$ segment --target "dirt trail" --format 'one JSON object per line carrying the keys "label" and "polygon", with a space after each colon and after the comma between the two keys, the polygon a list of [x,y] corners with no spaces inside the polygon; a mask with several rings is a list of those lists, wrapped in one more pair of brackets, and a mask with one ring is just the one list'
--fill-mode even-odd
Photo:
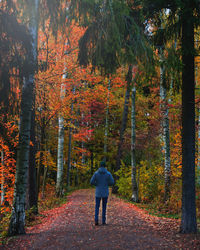
{"label": "dirt trail", "polygon": [[50,249],[70,249],[78,250],[104,249],[108,250],[115,249],[200,249],[200,240],[199,235],[182,235],[178,234],[178,221],[171,219],[160,218],[148,215],[146,212],[133,205],[111,195],[108,200],[107,219],[108,225],[104,226],[100,224],[99,226],[94,226],[94,190],[80,190],[76,191],[70,195],[66,204],[61,207],[45,212],[47,217],[43,219],[41,224],[28,228],[26,235],[20,236],[13,240],[6,246],[0,248],[1,249]]}

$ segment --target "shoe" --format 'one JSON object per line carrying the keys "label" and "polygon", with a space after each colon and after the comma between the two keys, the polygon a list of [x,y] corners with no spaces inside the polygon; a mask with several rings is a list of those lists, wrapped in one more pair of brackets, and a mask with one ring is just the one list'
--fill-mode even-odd
{"label": "shoe", "polygon": [[95,226],[99,225],[98,224],[98,222],[95,222]]}
{"label": "shoe", "polygon": [[102,225],[107,225],[106,222],[103,222]]}

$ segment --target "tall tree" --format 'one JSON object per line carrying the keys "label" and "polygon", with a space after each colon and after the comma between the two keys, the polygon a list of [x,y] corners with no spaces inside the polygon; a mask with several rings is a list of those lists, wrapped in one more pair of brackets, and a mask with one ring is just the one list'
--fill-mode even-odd
{"label": "tall tree", "polygon": [[199,16],[195,13],[199,13],[199,2],[194,0],[170,1],[172,0],[164,1],[157,0],[153,2],[148,0],[143,0],[143,8],[147,18],[150,17],[155,17],[162,10],[168,9],[169,13],[169,25],[166,27],[167,35],[172,37],[176,37],[180,34],[181,41],[182,63],[182,135],[182,214],[180,231],[183,233],[191,233],[197,231],[196,216],[195,187],[195,110],[194,87],[195,89],[194,74],[194,26],[199,24]]}
{"label": "tall tree", "polygon": [[108,90],[107,99],[106,110],[105,125],[104,140],[104,159],[106,163],[107,154],[108,150],[108,139],[109,123],[109,109],[110,95],[111,85],[111,81],[109,78],[108,83]]}
{"label": "tall tree", "polygon": [[[63,194],[63,175],[64,157],[64,132],[65,128],[64,123],[64,118],[62,114],[60,112],[59,116],[58,121],[59,132],[58,130],[58,142],[57,161],[57,174],[56,191],[56,195],[58,196],[62,196]],[[60,96],[61,100],[61,104],[65,96],[66,87],[66,83],[64,81],[61,85]],[[67,74],[66,69],[65,67],[63,75],[63,79],[67,78]]]}
{"label": "tall tree", "polygon": [[[122,151],[124,138],[124,134],[126,129],[128,116],[128,111],[130,95],[131,91],[132,79],[132,73],[133,65],[129,65],[128,72],[127,71],[126,81],[127,83],[125,96],[123,112],[122,117],[122,121],[120,130],[120,134],[119,139],[117,152],[116,161],[115,171],[117,171],[119,170],[121,165]],[[113,189],[113,193],[117,193],[118,189],[117,185],[114,185],[112,191]],[[117,174],[116,176],[115,174],[115,180],[119,179],[118,178]]]}
{"label": "tall tree", "polygon": [[[67,190],[69,190],[70,186],[70,173],[71,163],[71,159],[72,143],[72,130],[73,122],[71,117],[69,127],[68,146],[68,152],[67,167]],[[71,107],[71,115],[72,115],[74,107],[74,104],[72,100]],[[73,95],[75,95],[75,86],[73,86]]]}
{"label": "tall tree", "polygon": [[200,186],[200,107],[198,107],[198,156],[197,167],[199,175],[197,177],[197,182]]}
{"label": "tall tree", "polygon": [[21,110],[20,121],[20,127],[19,148],[17,156],[16,174],[15,181],[15,185],[13,205],[11,217],[8,232],[9,235],[24,234],[25,232],[25,205],[26,199],[27,177],[28,173],[29,153],[30,138],[31,120],[31,113],[33,101],[34,75],[34,71],[36,66],[37,61],[37,24],[38,16],[37,16],[39,4],[39,0],[33,0],[32,3],[32,8],[30,12],[29,21],[29,31],[32,38],[32,46],[29,60],[33,70],[30,70],[29,75],[24,78],[24,82],[22,92]]}
{"label": "tall tree", "polygon": [[132,199],[134,202],[138,202],[139,201],[138,194],[138,185],[136,175],[136,156],[135,152],[136,142],[136,130],[135,132],[136,122],[135,118],[136,110],[135,105],[136,91],[136,87],[134,86],[132,87],[131,102],[132,100],[131,105],[132,103],[131,108],[131,172],[132,190]]}
{"label": "tall tree", "polygon": [[160,92],[161,106],[160,104],[161,109],[162,119],[161,123],[162,135],[162,143],[165,145],[163,146],[164,152],[164,174],[165,190],[164,199],[166,202],[169,198],[170,192],[170,177],[171,173],[170,154],[170,139],[169,126],[169,122],[168,111],[169,113],[167,99],[166,78],[165,67],[163,48],[160,48]]}
{"label": "tall tree", "polygon": [[31,119],[31,133],[30,137],[31,143],[30,147],[29,160],[28,179],[28,183],[27,202],[27,209],[34,208],[34,213],[38,213],[38,198],[37,194],[36,175],[36,168],[35,164],[36,164],[35,160],[36,150],[35,128],[35,93],[34,95],[32,108]]}
{"label": "tall tree", "polygon": [[181,233],[196,232],[197,230],[196,218],[195,187],[195,94],[194,96],[195,90],[194,63],[194,5],[195,1],[184,0],[182,10],[180,17],[182,24],[182,32],[181,36],[182,48],[182,61],[183,65],[182,74],[182,206],[181,229]]}

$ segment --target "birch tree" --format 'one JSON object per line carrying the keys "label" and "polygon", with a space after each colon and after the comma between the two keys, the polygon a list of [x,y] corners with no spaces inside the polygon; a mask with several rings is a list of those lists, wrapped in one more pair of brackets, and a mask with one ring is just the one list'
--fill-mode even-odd
{"label": "birch tree", "polygon": [[136,89],[135,85],[132,89],[131,102],[132,100],[131,111],[131,172],[132,190],[132,199],[134,202],[138,202],[138,186],[136,178],[136,158],[135,151],[136,137],[136,133],[135,129],[136,125],[135,114],[135,101],[136,93]]}
{"label": "birch tree", "polygon": [[161,110],[162,119],[161,124],[161,130],[162,136],[161,134],[162,139],[164,154],[164,174],[165,190],[164,199],[166,202],[169,198],[170,192],[170,177],[171,173],[170,154],[170,139],[169,124],[168,111],[169,113],[168,107],[167,96],[166,83],[165,74],[165,70],[163,50],[164,49],[160,48],[160,58],[161,56],[160,63],[160,92],[161,106],[160,104]]}
{"label": "birch tree", "polygon": [[107,150],[108,146],[108,137],[109,121],[109,110],[110,94],[111,86],[111,82],[112,81],[108,80],[108,90],[107,97],[106,112],[105,125],[104,140],[104,159],[106,163]]}
{"label": "birch tree", "polygon": [[[57,174],[56,191],[56,195],[58,196],[62,196],[63,194],[63,175],[64,157],[64,118],[60,111],[58,122],[58,141],[57,160]],[[60,96],[61,102],[62,102],[65,96],[66,87],[64,81],[61,85]],[[67,74],[65,71],[63,74],[63,80],[67,78]]]}
{"label": "birch tree", "polygon": [[[71,159],[72,143],[72,118],[70,120],[69,130],[68,145],[68,153],[67,168],[67,188],[69,191],[70,183],[70,173],[71,163]],[[73,112],[73,106],[74,104],[72,100],[71,109],[71,115]],[[73,88],[73,95],[75,95],[75,85]]]}
{"label": "birch tree", "polygon": [[[34,75],[34,70],[30,71],[28,76],[24,77],[24,81],[23,85],[22,94],[21,108],[20,123],[19,148],[17,155],[16,172],[14,192],[14,197],[12,210],[8,232],[9,235],[24,234],[25,232],[25,208],[26,198],[27,178],[28,174],[29,154],[30,137],[31,121],[31,113],[33,101]],[[38,17],[37,13],[38,13],[39,0],[32,1],[32,7],[30,11],[29,22],[29,31],[32,38],[32,46],[30,60],[31,66],[35,69],[37,57],[37,32],[38,22],[37,24]]]}

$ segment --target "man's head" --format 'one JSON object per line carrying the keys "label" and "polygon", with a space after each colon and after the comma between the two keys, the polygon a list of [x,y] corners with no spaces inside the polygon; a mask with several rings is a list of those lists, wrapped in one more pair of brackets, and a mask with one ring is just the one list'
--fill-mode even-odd
{"label": "man's head", "polygon": [[100,163],[100,167],[106,167],[106,165],[104,161],[101,161]]}

